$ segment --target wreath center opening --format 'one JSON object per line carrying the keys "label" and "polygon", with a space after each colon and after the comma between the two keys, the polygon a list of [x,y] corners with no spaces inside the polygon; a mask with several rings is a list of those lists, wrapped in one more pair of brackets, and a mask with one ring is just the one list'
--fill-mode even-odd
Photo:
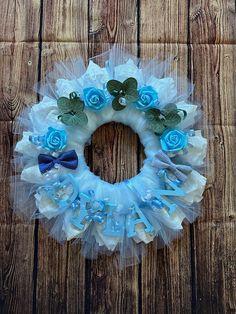
{"label": "wreath center opening", "polygon": [[91,140],[91,144],[85,148],[85,159],[92,172],[103,180],[112,184],[120,182],[124,180],[129,179],[138,174],[145,157],[143,146],[140,142],[139,137],[130,127],[120,123],[114,122],[110,122],[99,127],[92,135]]}

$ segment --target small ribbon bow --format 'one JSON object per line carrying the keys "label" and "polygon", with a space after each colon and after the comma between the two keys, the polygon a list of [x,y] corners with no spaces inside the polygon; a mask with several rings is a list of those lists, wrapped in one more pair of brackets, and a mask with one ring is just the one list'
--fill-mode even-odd
{"label": "small ribbon bow", "polygon": [[108,207],[114,207],[114,205],[108,202],[108,199],[96,200],[95,198],[95,194],[93,190],[90,190],[86,193],[80,193],[80,199],[79,204],[80,202],[80,208],[86,211],[87,215],[83,218],[89,222],[93,222],[98,223],[100,224],[104,222],[106,217],[108,213]]}
{"label": "small ribbon bow", "polygon": [[167,154],[166,154],[161,150],[159,150],[152,161],[151,165],[159,169],[167,169],[173,172],[173,173],[176,177],[178,179],[182,182],[185,182],[187,178],[187,176],[192,170],[193,169],[189,166],[185,165],[180,165],[173,163]]}
{"label": "small ribbon bow", "polygon": [[58,164],[66,168],[72,169],[76,169],[78,165],[78,157],[74,149],[61,154],[57,157],[52,156],[47,154],[40,154],[38,157],[38,159],[39,169],[41,173],[44,173],[52,169],[55,165],[56,164]]}

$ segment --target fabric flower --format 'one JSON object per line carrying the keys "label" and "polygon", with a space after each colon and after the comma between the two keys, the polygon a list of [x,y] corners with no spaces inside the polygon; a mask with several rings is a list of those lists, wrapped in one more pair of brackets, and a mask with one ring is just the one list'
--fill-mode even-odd
{"label": "fabric flower", "polygon": [[138,68],[134,61],[131,59],[129,59],[126,63],[115,66],[114,71],[114,79],[118,80],[119,81],[123,81],[130,77],[132,77],[136,79],[139,83],[139,84],[143,84],[143,79],[142,70]]}
{"label": "fabric flower", "polygon": [[186,194],[183,198],[184,202],[185,202],[190,205],[191,204],[201,201],[203,197],[203,193],[205,188],[206,182],[206,178],[196,171],[194,170],[188,175],[188,179],[182,184],[181,188]]}
{"label": "fabric flower", "polygon": [[106,68],[102,68],[98,65],[92,61],[90,59],[86,72],[77,80],[79,85],[84,89],[85,88],[87,88],[91,86],[101,89],[109,79],[109,73],[108,73]]}
{"label": "fabric flower", "polygon": [[103,90],[92,87],[88,88],[86,88],[83,90],[84,96],[84,101],[87,107],[92,110],[94,111],[98,111],[102,109],[106,104],[107,103],[107,99],[105,94]]}
{"label": "fabric flower", "polygon": [[156,104],[160,103],[159,102],[158,99],[158,95],[156,91],[150,86],[144,86],[146,87],[142,87],[139,91],[139,98],[137,102],[136,103],[136,108],[143,111],[147,111],[148,109],[155,108]]}
{"label": "fabric flower", "polygon": [[43,145],[42,144],[43,148],[44,148],[51,151],[55,151],[62,150],[66,147],[67,139],[67,135],[65,131],[57,129],[50,127],[49,126],[48,131],[44,138]]}
{"label": "fabric flower", "polygon": [[170,130],[168,129],[161,135],[160,140],[161,147],[163,151],[168,152],[177,152],[184,149],[187,146],[188,142],[188,138],[187,134],[180,130],[174,129]]}
{"label": "fabric flower", "polygon": [[188,135],[188,150],[186,154],[181,155],[181,162],[188,163],[194,166],[201,166],[204,164],[204,160],[206,156],[207,148],[207,139],[202,136],[201,131],[202,130],[195,130],[193,136]]}
{"label": "fabric flower", "polygon": [[152,75],[146,83],[147,85],[151,85],[158,93],[160,103],[161,107],[169,103],[171,103],[175,102],[177,95],[177,89],[176,84],[174,79],[170,77],[166,77],[161,79],[157,79],[157,78],[153,76]]}
{"label": "fabric flower", "polygon": [[177,108],[186,112],[186,118],[181,121],[178,126],[178,128],[182,130],[191,128],[196,122],[199,116],[199,109],[197,105],[195,105],[181,101],[176,104]]}

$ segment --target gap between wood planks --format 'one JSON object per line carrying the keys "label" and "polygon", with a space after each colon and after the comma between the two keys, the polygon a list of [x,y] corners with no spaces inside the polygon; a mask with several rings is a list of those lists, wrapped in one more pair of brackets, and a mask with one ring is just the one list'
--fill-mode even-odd
{"label": "gap between wood planks", "polygon": [[[186,45],[195,46],[235,46],[236,42],[224,42],[220,43],[200,42],[202,43],[194,42],[178,42],[174,41],[164,42],[147,42],[141,41],[143,42],[140,42],[141,47],[143,45],[169,45],[188,46]],[[62,44],[66,44],[66,43],[70,44],[74,44],[81,45],[79,44],[86,45],[92,42],[82,41],[60,40],[56,41],[44,40],[41,41],[31,40],[13,41],[7,40],[0,40],[0,44],[5,44],[3,43],[16,45],[19,44],[24,44],[36,43],[41,44],[39,43],[45,44],[50,43],[54,44],[55,43]],[[124,44],[124,47],[129,45],[133,45],[137,43],[138,42],[130,42],[126,41]],[[118,43],[116,42],[107,42],[103,44],[111,45],[116,44]],[[95,41],[92,43],[96,44],[100,44],[100,42],[99,41]]]}
{"label": "gap between wood planks", "polygon": [[[43,43],[73,43],[77,45],[82,44],[87,44],[92,41],[85,42],[67,41],[44,41],[42,38],[43,14],[42,13],[43,1],[41,1],[41,8],[39,36],[39,41],[30,41],[8,42],[12,44],[25,43],[32,43],[34,42],[39,44],[39,51],[38,74],[38,81],[42,80],[41,79],[41,68]],[[193,227],[191,224],[190,229],[190,242],[191,254],[190,258],[192,275],[192,306],[193,312],[196,305],[197,300],[196,289],[196,276],[195,272],[196,262],[194,254],[194,249],[195,243]],[[37,309],[37,280],[38,258],[38,220],[35,224],[34,237],[34,264],[33,279],[34,283],[33,300],[32,307],[34,313]],[[236,43],[191,43],[190,41],[184,42],[176,42],[159,42],[154,44],[163,45],[183,45],[188,46],[188,74],[190,77],[191,71],[191,57],[190,50],[189,46],[195,46],[207,45],[216,46],[231,45],[235,45]],[[90,287],[91,277],[91,261],[87,259],[85,270],[85,313],[90,313],[90,307],[91,291]],[[142,263],[138,267],[138,312],[141,313],[142,311]],[[137,25],[138,29],[137,34],[137,41],[131,42],[130,43],[137,44],[137,54],[139,58],[142,44],[148,44],[152,45],[155,43],[149,42],[144,42],[140,43],[140,36],[139,32],[140,22],[140,15],[138,14]],[[137,11],[139,13],[140,6],[138,6]],[[88,33],[88,37],[93,34],[92,33]],[[138,157],[138,167],[140,163],[140,161]],[[96,40],[92,43],[96,44]],[[140,144],[138,147],[140,151]],[[126,44],[129,44],[127,41]],[[89,24],[89,18],[88,21]]]}

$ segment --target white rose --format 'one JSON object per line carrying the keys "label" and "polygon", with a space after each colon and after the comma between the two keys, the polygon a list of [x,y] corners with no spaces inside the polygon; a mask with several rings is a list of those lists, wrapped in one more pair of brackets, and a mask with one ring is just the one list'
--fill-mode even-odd
{"label": "white rose", "polygon": [[58,97],[69,97],[70,93],[75,92],[80,93],[81,91],[81,87],[78,83],[78,80],[76,80],[58,79],[56,82],[57,93]]}
{"label": "white rose", "polygon": [[64,175],[68,173],[70,173],[70,169],[64,168],[66,167],[61,167],[58,169],[54,168],[50,170],[50,174],[48,177],[40,172],[39,167],[37,163],[37,159],[36,159],[33,161],[35,165],[33,166],[26,166],[23,170],[21,174],[21,180],[34,184],[44,184],[54,179],[56,180],[60,175]]}
{"label": "white rose", "polygon": [[182,130],[190,127],[194,125],[196,121],[195,121],[198,115],[198,106],[191,104],[185,103],[187,102],[182,101],[182,102],[177,103],[177,108],[180,109],[185,110],[187,114],[186,118],[179,124],[178,123],[178,128],[182,129]]}
{"label": "white rose", "polygon": [[183,197],[183,199],[186,203],[190,205],[190,204],[201,201],[203,197],[202,195],[204,191],[206,183],[206,178],[197,172],[198,171],[193,170],[188,176],[187,180],[185,182],[181,187],[181,188],[186,194],[187,195]]}
{"label": "white rose", "polygon": [[152,75],[148,81],[147,80],[147,85],[149,85],[151,86],[157,91],[160,103],[160,106],[163,106],[171,102],[177,95],[177,90],[175,82],[173,78],[169,77],[161,79],[158,79],[153,76]]}
{"label": "white rose", "polygon": [[103,232],[104,226],[104,224],[96,224],[94,232],[96,233],[96,241],[98,242],[99,246],[101,246],[105,245],[108,249],[109,250],[113,251],[116,247],[119,242],[120,242],[121,238],[119,237],[105,236]]}
{"label": "white rose", "polygon": [[62,229],[66,235],[66,237],[68,241],[75,238],[80,238],[84,235],[83,234],[88,227],[89,225],[89,223],[85,223],[84,229],[81,230],[76,227],[76,226],[71,223],[71,219],[72,219],[74,214],[72,211],[68,211],[65,213],[64,220],[64,221]]}
{"label": "white rose", "polygon": [[49,198],[45,193],[39,192],[35,194],[36,204],[37,207],[40,213],[46,217],[48,219],[50,219],[57,216],[60,212],[59,213],[58,205]]}
{"label": "white rose", "polygon": [[31,136],[34,134],[31,132],[23,132],[23,136],[21,140],[17,142],[15,149],[16,152],[24,154],[28,156],[35,157],[36,159],[37,155],[38,157],[39,151],[36,146],[32,144],[29,140],[29,136]]}
{"label": "white rose", "polygon": [[106,83],[109,79],[109,75],[106,69],[99,66],[92,61],[90,61],[88,67],[86,71],[78,80],[79,85],[80,85],[83,89],[87,87],[92,87],[90,86],[100,89],[102,89]]}
{"label": "white rose", "polygon": [[138,243],[142,242],[146,243],[146,244],[150,242],[154,239],[155,235],[156,234],[151,235],[153,234],[149,234],[143,229],[146,228],[142,225],[138,224],[138,226],[137,224],[135,228],[136,234],[136,236],[134,238],[135,242]]}
{"label": "white rose", "polygon": [[201,130],[196,130],[194,136],[190,136],[188,137],[188,141],[187,152],[184,154],[180,156],[182,162],[191,164],[193,166],[201,166],[203,165],[207,150],[207,139],[201,136]]}
{"label": "white rose", "polygon": [[60,126],[61,124],[57,117],[58,117],[58,113],[57,102],[51,98],[44,96],[46,97],[43,97],[42,101],[32,107],[30,112],[29,114],[29,118],[34,128],[34,132],[40,134],[44,132],[46,133],[49,125],[53,125],[55,128]]}
{"label": "white rose", "polygon": [[137,67],[133,61],[133,60],[130,59],[124,64],[119,65],[114,68],[114,78],[117,80],[122,82],[128,78],[131,77],[135,78],[141,85],[143,82],[142,70]]}

